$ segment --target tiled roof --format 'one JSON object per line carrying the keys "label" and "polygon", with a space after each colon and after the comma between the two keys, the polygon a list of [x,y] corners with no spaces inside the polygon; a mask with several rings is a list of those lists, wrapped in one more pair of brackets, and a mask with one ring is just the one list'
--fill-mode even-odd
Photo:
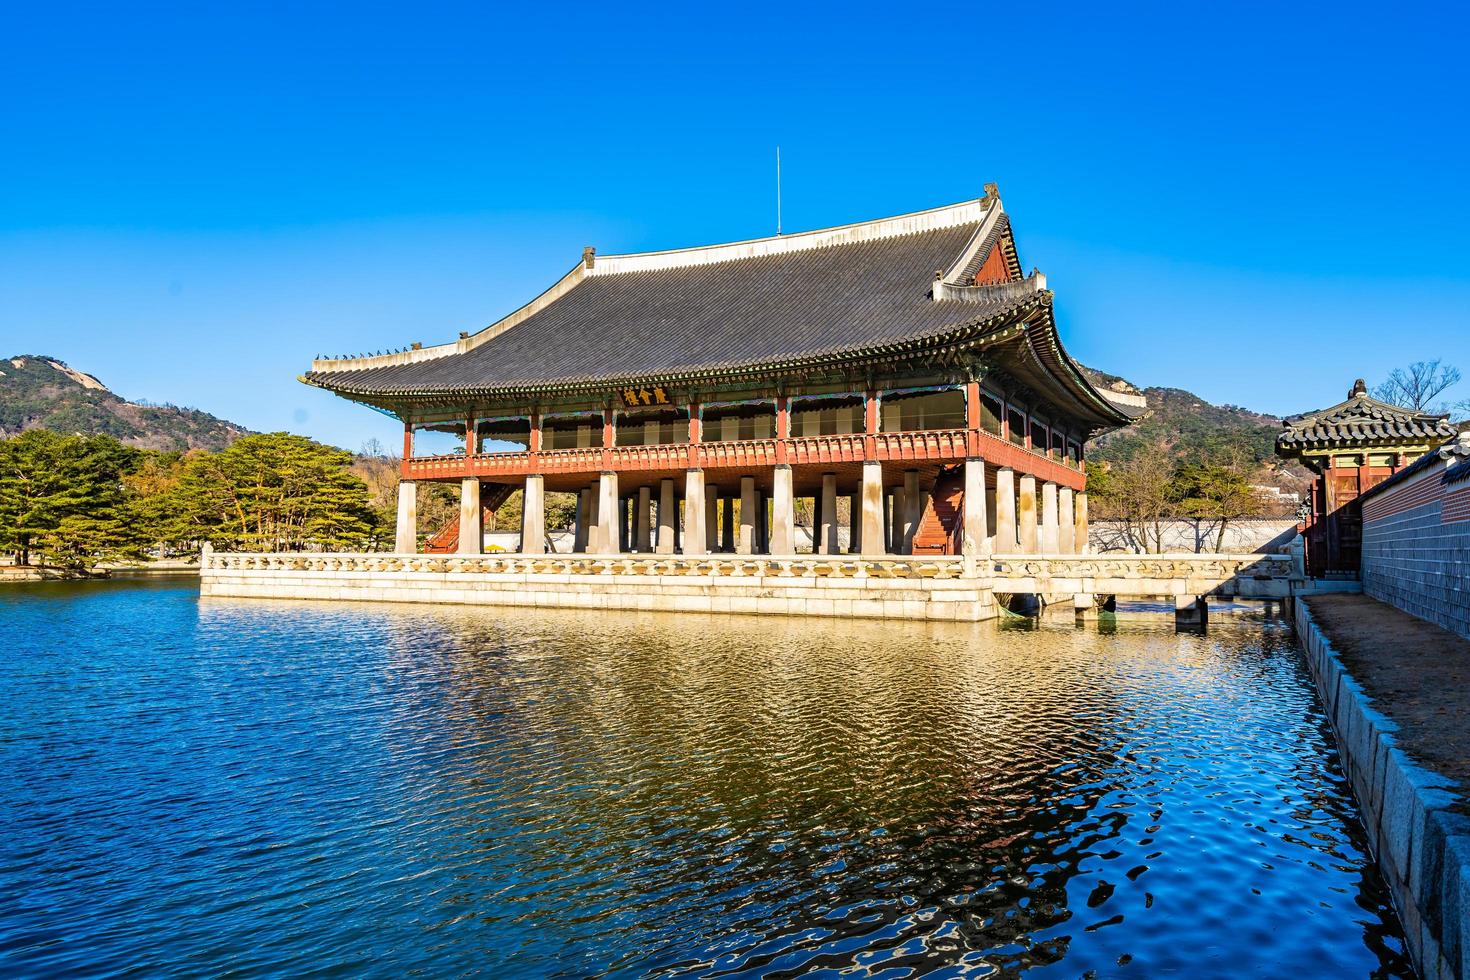
{"label": "tiled roof", "polygon": [[467,395],[490,398],[657,380],[679,383],[801,369],[819,364],[887,359],[929,349],[983,341],[1001,344],[1036,333],[1016,373],[1027,371],[1083,419],[1100,428],[1126,424],[1130,416],[1103,398],[1081,375],[1057,342],[1049,293],[1041,276],[992,285],[969,286],[962,277],[1005,239],[1009,226],[996,191],[988,185],[986,198],[887,219],[748,242],[634,255],[597,256],[588,248],[581,263],[540,297],[475,335],[462,334],[459,342],[381,355],[317,359],[303,381],[372,403]]}
{"label": "tiled roof", "polygon": [[1456,431],[1447,416],[1413,411],[1368,396],[1365,382],[1360,379],[1355,384],[1346,401],[1327,409],[1286,420],[1284,430],[1277,440],[1278,449],[1288,451],[1323,446],[1404,443],[1412,444],[1435,443],[1454,437]]}

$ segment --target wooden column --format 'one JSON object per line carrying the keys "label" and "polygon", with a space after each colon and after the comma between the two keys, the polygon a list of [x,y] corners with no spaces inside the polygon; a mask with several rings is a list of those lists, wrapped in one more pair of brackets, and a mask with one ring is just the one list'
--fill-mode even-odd
{"label": "wooden column", "polygon": [[790,415],[789,408],[790,401],[789,397],[783,395],[776,398],[776,463],[778,467],[789,464]]}
{"label": "wooden column", "polygon": [[700,444],[702,440],[702,407],[698,401],[690,401],[688,407],[689,420],[688,425],[688,465],[690,469],[698,468],[702,465],[700,457]]}
{"label": "wooden column", "polygon": [[615,440],[615,410],[609,407],[603,410],[603,434],[601,458],[601,466],[604,471],[610,470],[612,466],[612,459]]}
{"label": "wooden column", "polygon": [[966,405],[966,433],[967,456],[976,457],[980,456],[980,432],[982,428],[982,423],[980,386],[978,381],[971,380],[965,385]]}
{"label": "wooden column", "polygon": [[402,458],[405,463],[413,457],[413,426],[411,422],[406,421],[404,426],[403,447]]}
{"label": "wooden column", "polygon": [[465,423],[466,428],[465,437],[465,453],[466,457],[473,457],[478,451],[478,437],[475,416],[471,415],[466,418]]}
{"label": "wooden column", "polygon": [[864,462],[874,460],[876,453],[876,435],[878,431],[880,415],[879,408],[879,397],[876,389],[868,389],[865,394],[864,411]]}

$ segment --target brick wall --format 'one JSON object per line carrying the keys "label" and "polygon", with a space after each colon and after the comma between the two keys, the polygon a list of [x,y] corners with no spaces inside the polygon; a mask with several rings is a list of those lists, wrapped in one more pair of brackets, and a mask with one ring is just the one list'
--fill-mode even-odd
{"label": "brick wall", "polygon": [[1470,470],[1450,445],[1405,471],[1403,476],[1366,498],[1363,505],[1362,577],[1365,593],[1470,638]]}

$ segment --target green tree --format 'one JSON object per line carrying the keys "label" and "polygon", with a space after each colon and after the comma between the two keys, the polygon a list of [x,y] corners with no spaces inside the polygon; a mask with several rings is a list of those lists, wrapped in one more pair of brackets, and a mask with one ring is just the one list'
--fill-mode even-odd
{"label": "green tree", "polygon": [[369,503],[367,485],[350,471],[353,455],[297,435],[274,433],[246,436],[219,453],[190,456],[183,469],[176,492],[179,517],[191,538],[211,540],[217,547],[272,551],[302,550],[309,547],[332,549],[364,548],[372,541],[378,518]]}
{"label": "green tree", "polygon": [[137,464],[141,454],[108,436],[69,436],[37,429],[0,442],[0,547],[14,553],[19,564],[29,564],[35,556],[47,563],[80,570],[105,560],[136,558],[141,554],[141,541],[129,520],[123,476]]}
{"label": "green tree", "polygon": [[1223,461],[1183,466],[1175,475],[1172,482],[1181,515],[1196,522],[1196,551],[1203,550],[1203,540],[1206,526],[1215,533],[1214,551],[1221,552],[1228,526],[1233,521],[1259,516],[1263,509],[1263,500],[1250,482],[1250,468],[1237,458],[1227,458]]}

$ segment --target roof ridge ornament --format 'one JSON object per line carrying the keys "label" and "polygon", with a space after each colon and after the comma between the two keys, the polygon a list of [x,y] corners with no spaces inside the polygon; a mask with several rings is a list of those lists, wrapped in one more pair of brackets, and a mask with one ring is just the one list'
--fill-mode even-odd
{"label": "roof ridge ornament", "polygon": [[1366,396],[1368,393],[1367,385],[1364,379],[1360,378],[1355,380],[1354,384],[1348,395],[1349,399]]}
{"label": "roof ridge ornament", "polygon": [[589,270],[593,268],[595,263],[595,247],[591,246],[587,246],[583,248],[582,257],[582,261],[584,268]]}

